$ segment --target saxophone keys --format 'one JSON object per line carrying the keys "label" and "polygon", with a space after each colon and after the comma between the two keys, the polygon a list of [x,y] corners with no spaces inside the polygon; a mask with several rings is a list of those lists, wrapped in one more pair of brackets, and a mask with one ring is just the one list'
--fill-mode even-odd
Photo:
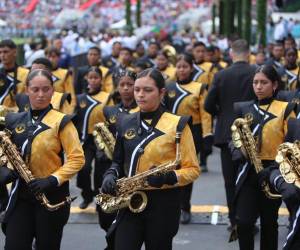
{"label": "saxophone keys", "polygon": [[277,154],[276,158],[275,159],[276,162],[280,164],[281,163],[284,161],[284,158],[282,154]]}
{"label": "saxophone keys", "polygon": [[285,175],[291,172],[291,166],[287,163],[283,161],[282,161],[279,167],[279,169],[282,175]]}
{"label": "saxophone keys", "polygon": [[285,175],[283,175],[283,179],[284,178],[286,182],[291,184],[295,183],[296,179],[296,175],[293,173],[291,172]]}

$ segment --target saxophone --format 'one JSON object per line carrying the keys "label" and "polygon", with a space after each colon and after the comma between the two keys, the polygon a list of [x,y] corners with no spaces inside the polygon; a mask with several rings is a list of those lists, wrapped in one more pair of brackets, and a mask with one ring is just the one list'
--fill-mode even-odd
{"label": "saxophone", "polygon": [[176,155],[175,160],[170,162],[164,163],[156,167],[135,175],[131,177],[123,178],[117,180],[116,187],[116,196],[101,193],[96,196],[96,203],[102,208],[104,212],[108,213],[112,213],[122,208],[128,207],[132,213],[140,213],[145,209],[147,205],[148,199],[145,192],[141,191],[149,187],[149,185],[147,182],[147,177],[154,175],[161,175],[173,170],[179,165],[181,160],[180,149],[179,145],[180,141],[181,133],[177,131],[175,140],[176,142]]}
{"label": "saxophone", "polygon": [[278,152],[276,157],[276,161],[279,165],[279,169],[281,173],[282,176],[287,183],[290,183],[296,185],[299,189],[300,187],[300,140],[299,142],[298,140],[293,143],[286,142],[280,145],[278,149]]}
{"label": "saxophone", "polygon": [[98,123],[94,126],[95,130],[93,131],[94,139],[97,148],[102,151],[103,150],[107,157],[111,160],[112,160],[112,157],[115,145],[115,139],[111,132],[110,132],[106,123],[101,122],[99,123]]}
{"label": "saxophone", "polygon": [[[252,123],[253,118],[248,116],[244,117],[246,118],[238,118],[234,121],[232,127],[231,125],[232,137],[232,141],[235,147],[239,149],[243,152],[243,154],[247,156],[250,161],[254,166],[256,173],[260,172],[264,169],[262,163],[261,159],[258,156],[258,154],[256,146],[256,142],[253,136],[250,128],[250,124]],[[271,199],[276,199],[282,197],[279,195],[271,193],[270,188],[265,181],[262,185],[263,191],[268,198]]]}
{"label": "saxophone", "polygon": [[[1,157],[1,164],[10,163],[10,164],[13,168],[26,183],[28,183],[33,180],[35,179],[32,173],[28,167],[25,163],[18,151],[16,145],[11,142],[10,138],[10,134],[11,134],[9,130],[4,130],[6,131],[0,131],[0,150],[2,154]],[[71,198],[70,196],[66,197],[66,200],[61,202],[57,204],[52,205],[43,193],[40,193],[35,195],[36,199],[49,211],[53,211],[57,210],[67,204],[70,204],[76,198]]]}

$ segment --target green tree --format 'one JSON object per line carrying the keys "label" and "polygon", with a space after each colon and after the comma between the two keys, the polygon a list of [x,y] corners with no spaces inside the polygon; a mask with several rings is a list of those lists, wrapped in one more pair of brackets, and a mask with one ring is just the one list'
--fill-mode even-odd
{"label": "green tree", "polygon": [[126,12],[125,17],[126,15],[126,23],[127,29],[129,33],[129,35],[132,35],[133,31],[133,28],[131,18],[131,2],[130,0],[126,0],[125,3],[125,8]]}
{"label": "green tree", "polygon": [[137,27],[141,27],[141,0],[137,0],[136,7],[136,23]]}
{"label": "green tree", "polygon": [[251,0],[242,0],[242,38],[243,38],[248,41],[249,45],[250,44],[251,36]]}
{"label": "green tree", "polygon": [[267,4],[266,0],[257,0],[256,4],[257,18],[258,23],[257,30],[257,36],[258,42],[264,46],[266,46],[266,18],[267,8]]}

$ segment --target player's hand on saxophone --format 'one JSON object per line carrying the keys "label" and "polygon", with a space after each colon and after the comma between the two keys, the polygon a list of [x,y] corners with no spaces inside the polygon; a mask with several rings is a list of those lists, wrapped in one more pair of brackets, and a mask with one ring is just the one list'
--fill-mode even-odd
{"label": "player's hand on saxophone", "polygon": [[45,193],[45,192],[53,190],[56,186],[57,188],[58,183],[57,179],[53,176],[48,176],[50,177],[42,178],[37,178],[29,182],[28,185],[30,189],[35,195],[41,193]]}
{"label": "player's hand on saxophone", "polygon": [[101,188],[101,192],[105,194],[116,195],[116,182],[118,178],[115,171],[111,169],[110,169],[106,171]]}
{"label": "player's hand on saxophone", "polygon": [[[169,185],[173,185],[177,183],[178,182],[176,174],[174,171],[170,171],[168,172],[163,174],[157,175],[151,175],[147,177],[147,182],[149,186],[159,188],[163,186],[165,184]],[[154,165],[151,169],[155,167]]]}

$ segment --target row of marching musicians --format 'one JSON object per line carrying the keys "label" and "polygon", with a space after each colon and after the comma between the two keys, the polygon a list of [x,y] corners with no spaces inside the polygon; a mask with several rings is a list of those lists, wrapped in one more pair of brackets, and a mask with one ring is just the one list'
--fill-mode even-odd
{"label": "row of marching musicians", "polygon": [[[95,190],[101,186],[102,194],[97,196],[100,226],[108,231],[108,247],[112,249],[140,249],[144,242],[147,249],[171,249],[173,238],[178,231],[181,209],[185,209],[189,221],[190,213],[190,199],[193,181],[199,176],[200,172],[196,151],[199,151],[199,145],[194,146],[193,138],[205,133],[211,136],[211,122],[207,128],[200,126],[204,120],[210,118],[203,110],[204,96],[207,91],[204,85],[189,80],[193,68],[191,58],[183,56],[178,63],[182,63],[178,76],[180,84],[169,85],[167,105],[160,105],[166,93],[165,81],[159,70],[149,69],[137,74],[129,71],[122,71],[118,77],[118,85],[120,102],[115,106],[110,106],[114,101],[108,93],[101,91],[102,71],[97,67],[89,67],[86,77],[88,84],[88,93],[77,97],[76,117],[64,114],[53,108],[53,79],[45,60],[39,60],[27,76],[25,90],[26,96],[21,96],[19,100],[25,108],[25,103],[30,106],[20,113],[9,112],[5,117],[5,130],[1,132],[2,166],[0,170],[0,182],[4,192],[6,184],[12,183],[11,191],[6,205],[2,228],[6,236],[4,249],[32,249],[33,243],[37,249],[60,249],[64,226],[67,222],[70,212],[70,204],[73,199],[69,193],[69,179],[78,173],[78,185],[82,190],[84,201],[90,202],[95,194],[90,185],[91,162],[94,158],[101,168],[95,168]],[[96,122],[106,121],[111,134],[116,136],[111,161],[107,152],[109,145],[97,144],[102,150],[96,150],[92,135]],[[105,211],[120,213],[107,215]],[[209,147],[206,152],[211,152],[211,142]],[[183,99],[180,91],[184,91]],[[191,113],[193,120],[187,115]],[[104,136],[111,137],[108,132]],[[173,110],[173,114],[166,110]]]}
{"label": "row of marching musicians", "polygon": [[[206,155],[211,153],[212,140],[211,133],[211,118],[204,110],[204,102],[207,92],[206,86],[192,81],[193,62],[189,55],[182,55],[177,62],[177,83],[165,85],[165,81],[159,70],[149,69],[138,74],[128,71],[122,71],[117,77],[119,96],[111,96],[101,90],[102,72],[98,67],[90,67],[86,74],[88,93],[79,95],[77,99],[77,115],[73,120],[79,132],[78,134],[70,116],[53,109],[54,103],[53,77],[49,71],[45,60],[40,60],[27,77],[25,89],[26,95],[17,98],[26,111],[18,113],[8,113],[5,118],[5,126],[10,132],[1,132],[2,164],[6,166],[0,168],[0,181],[2,185],[13,182],[4,217],[2,228],[6,235],[5,249],[31,249],[34,238],[37,249],[59,249],[64,226],[68,220],[72,198],[69,194],[68,180],[78,172],[78,185],[82,190],[83,201],[82,207],[87,206],[95,195],[95,191],[101,186],[102,193],[97,196],[99,220],[101,227],[108,231],[109,248],[120,249],[140,249],[144,242],[147,249],[172,249],[172,240],[178,229],[180,213],[184,222],[190,219],[190,199],[193,181],[198,177],[200,172],[197,155],[202,146]],[[278,146],[283,143],[286,133],[293,135],[298,131],[297,122],[290,120],[287,127],[289,118],[297,116],[298,106],[295,102],[284,102],[276,100],[280,95],[298,94],[276,91],[281,80],[273,66],[263,66],[256,69],[253,81],[254,99],[248,102],[235,104],[236,117],[244,118],[233,122],[233,142],[231,148],[233,159],[239,167],[234,209],[236,220],[237,235],[241,249],[254,249],[253,230],[257,217],[261,216],[261,249],[277,249],[277,226],[278,211],[281,201],[276,193],[281,193],[289,208],[294,221],[285,249],[297,249],[298,240],[298,190],[292,182],[297,180],[286,157],[291,155],[290,151],[286,155],[282,145],[281,155],[277,157],[280,165],[281,175],[274,161]],[[109,128],[99,126],[98,136],[102,136],[107,145],[98,137],[97,150],[93,138],[94,124],[105,120]],[[95,189],[91,189],[90,179],[91,163],[94,158],[101,167],[95,169]],[[115,212],[121,209],[119,213],[106,215],[105,211]],[[110,106],[115,102],[120,102],[115,106]],[[5,192],[6,188],[1,188],[1,192]],[[83,150],[79,142],[83,142]]]}

